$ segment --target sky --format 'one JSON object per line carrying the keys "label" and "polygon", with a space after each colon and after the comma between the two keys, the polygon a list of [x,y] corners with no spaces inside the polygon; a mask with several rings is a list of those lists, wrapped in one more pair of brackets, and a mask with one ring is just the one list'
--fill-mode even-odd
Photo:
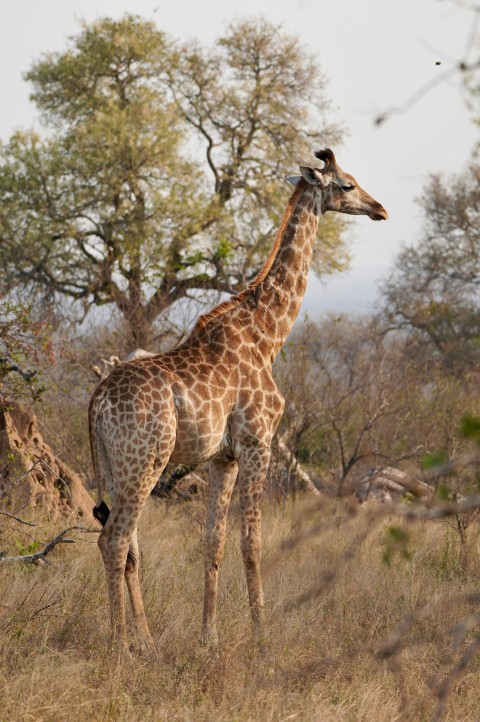
{"label": "sky", "polygon": [[[297,36],[303,46],[314,54],[327,78],[327,94],[333,105],[333,119],[342,123],[349,131],[341,148],[334,149],[341,167],[355,176],[361,185],[387,208],[389,221],[374,224],[366,217],[355,218],[349,226],[352,258],[351,271],[323,282],[311,277],[303,307],[313,317],[326,312],[368,311],[376,298],[378,283],[387,276],[402,243],[412,243],[421,236],[421,211],[415,202],[432,173],[456,173],[466,168],[479,132],[473,125],[459,74],[439,83],[412,106],[391,114],[386,122],[376,127],[373,119],[388,109],[401,108],[423,85],[432,83],[466,55],[473,15],[462,0],[265,0],[174,0],[0,0],[0,99],[0,140],[7,141],[13,130],[38,125],[35,109],[29,101],[29,87],[22,76],[43,53],[64,50],[69,36],[79,33],[79,20],[91,21],[104,15],[117,18],[130,11],[155,22],[163,31],[183,40],[195,37],[205,44],[212,43],[231,20],[262,15]],[[295,158],[286,172],[295,172]]]}

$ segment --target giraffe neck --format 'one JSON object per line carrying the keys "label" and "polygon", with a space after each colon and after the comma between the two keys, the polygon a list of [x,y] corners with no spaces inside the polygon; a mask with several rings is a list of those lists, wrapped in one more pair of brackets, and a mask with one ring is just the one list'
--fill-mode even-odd
{"label": "giraffe neck", "polygon": [[278,250],[268,272],[256,291],[257,307],[254,313],[254,322],[270,340],[269,354],[272,362],[286,339],[298,314],[305,293],[315,237],[319,220],[319,206],[320,200],[317,189],[301,180],[291,199],[291,211],[282,224]]}

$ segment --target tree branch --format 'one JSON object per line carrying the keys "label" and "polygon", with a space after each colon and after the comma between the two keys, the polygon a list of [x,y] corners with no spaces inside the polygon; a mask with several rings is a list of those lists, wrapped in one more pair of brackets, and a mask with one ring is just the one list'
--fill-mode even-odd
{"label": "tree branch", "polygon": [[20,518],[13,514],[4,511],[0,511],[0,514],[9,518],[13,519],[18,522],[32,527],[36,527],[37,525],[31,522],[26,521]]}
{"label": "tree branch", "polygon": [[48,563],[47,556],[59,543],[75,543],[76,539],[65,537],[68,533],[75,530],[90,533],[99,533],[101,530],[89,529],[79,526],[74,526],[66,529],[61,532],[50,541],[46,545],[43,550],[32,554],[7,557],[4,552],[0,552],[0,564],[5,564],[18,562],[23,563],[30,563],[35,564],[39,562]]}

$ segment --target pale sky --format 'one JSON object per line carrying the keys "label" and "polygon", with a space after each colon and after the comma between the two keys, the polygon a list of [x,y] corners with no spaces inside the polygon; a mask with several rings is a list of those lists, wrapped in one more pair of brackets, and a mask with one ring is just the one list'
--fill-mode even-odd
{"label": "pale sky", "polygon": [[[381,128],[374,126],[373,117],[389,107],[400,106],[417,90],[464,57],[473,15],[451,0],[253,0],[244,0],[240,3],[223,0],[17,0],[0,0],[0,96],[2,100],[0,116],[0,140],[6,141],[14,129],[30,127],[35,123],[35,110],[28,100],[29,88],[21,76],[42,53],[65,49],[67,36],[78,33],[80,18],[89,21],[102,16],[119,17],[127,11],[155,21],[159,28],[181,39],[196,37],[205,44],[214,41],[229,20],[261,14],[299,37],[302,44],[315,54],[328,79],[327,94],[336,108],[332,118],[343,123],[349,131],[343,146],[335,151],[340,165],[355,176],[362,186],[389,210],[390,220],[376,224],[362,217],[353,220],[351,227],[353,262],[351,271],[325,284],[311,278],[304,306],[312,315],[327,310],[365,310],[375,297],[376,280],[386,275],[402,242],[413,242],[421,230],[419,209],[414,202],[431,172],[457,172],[465,168],[478,135],[465,104],[460,76],[440,84],[405,113],[392,116]],[[294,158],[285,172],[296,172]]]}

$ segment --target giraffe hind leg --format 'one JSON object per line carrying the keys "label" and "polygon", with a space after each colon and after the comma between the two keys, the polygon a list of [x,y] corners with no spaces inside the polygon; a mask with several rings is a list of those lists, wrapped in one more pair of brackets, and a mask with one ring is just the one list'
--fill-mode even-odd
{"label": "giraffe hind leg", "polygon": [[112,643],[114,647],[118,647],[120,652],[126,651],[126,636],[124,575],[129,543],[128,533],[121,529],[124,525],[115,513],[111,513],[108,518],[99,536],[98,543],[102,556],[106,572],[110,604],[110,611],[112,634]]}
{"label": "giraffe hind leg", "polygon": [[[102,500],[99,504],[94,507],[93,511],[93,515],[100,523],[104,527],[110,515],[110,510],[107,504]],[[135,554],[135,549],[133,548],[131,543],[128,550],[126,564],[126,569],[129,564],[134,566],[138,555]],[[138,550],[138,543],[137,545],[137,552]]]}
{"label": "giraffe hind leg", "polygon": [[209,493],[205,540],[205,582],[202,639],[202,643],[211,646],[216,646],[217,642],[216,617],[218,571],[224,550],[227,514],[231,496],[238,470],[236,461],[219,457],[214,459],[210,462],[209,473]]}
{"label": "giraffe hind leg", "polygon": [[133,614],[139,637],[140,648],[144,649],[148,652],[153,652],[155,648],[153,640],[151,636],[144,609],[143,601],[140,588],[139,573],[139,554],[137,536],[137,530],[135,529],[130,542],[125,568],[125,579],[131,603]]}
{"label": "giraffe hind leg", "polygon": [[144,610],[138,575],[139,559],[137,536],[137,525],[146,500],[158,477],[168,460],[170,454],[164,453],[161,462],[156,453],[145,460],[144,471],[132,476],[122,478],[120,471],[111,477],[112,482],[109,486],[112,505],[111,511],[104,501],[96,506],[96,517],[104,526],[98,540],[106,571],[109,593],[113,644],[121,650],[126,650],[125,586],[126,582],[136,624],[138,640],[140,648],[153,649],[153,644]]}
{"label": "giraffe hind leg", "polygon": [[126,581],[137,629],[140,647],[153,645],[144,611],[138,575],[139,559],[137,537],[138,522],[146,500],[168,461],[174,448],[176,436],[176,423],[173,406],[173,400],[169,398],[173,409],[165,408],[161,421],[142,444],[138,446],[133,456],[118,439],[105,438],[106,430],[113,423],[111,418],[101,426],[97,425],[96,447],[98,458],[99,489],[108,488],[112,509],[99,499],[96,509],[96,518],[104,525],[98,540],[106,572],[109,592],[113,644],[121,649],[126,649],[125,589]]}
{"label": "giraffe hind leg", "polygon": [[114,499],[112,503],[112,509],[101,533],[98,542],[105,566],[109,593],[112,629],[112,643],[124,651],[127,647],[125,607],[125,582],[126,580],[138,634],[138,640],[140,647],[152,647],[153,644],[144,611],[138,576],[138,546],[136,537],[138,521],[146,499],[148,495],[148,490],[137,494],[135,499],[127,506],[119,506]]}

